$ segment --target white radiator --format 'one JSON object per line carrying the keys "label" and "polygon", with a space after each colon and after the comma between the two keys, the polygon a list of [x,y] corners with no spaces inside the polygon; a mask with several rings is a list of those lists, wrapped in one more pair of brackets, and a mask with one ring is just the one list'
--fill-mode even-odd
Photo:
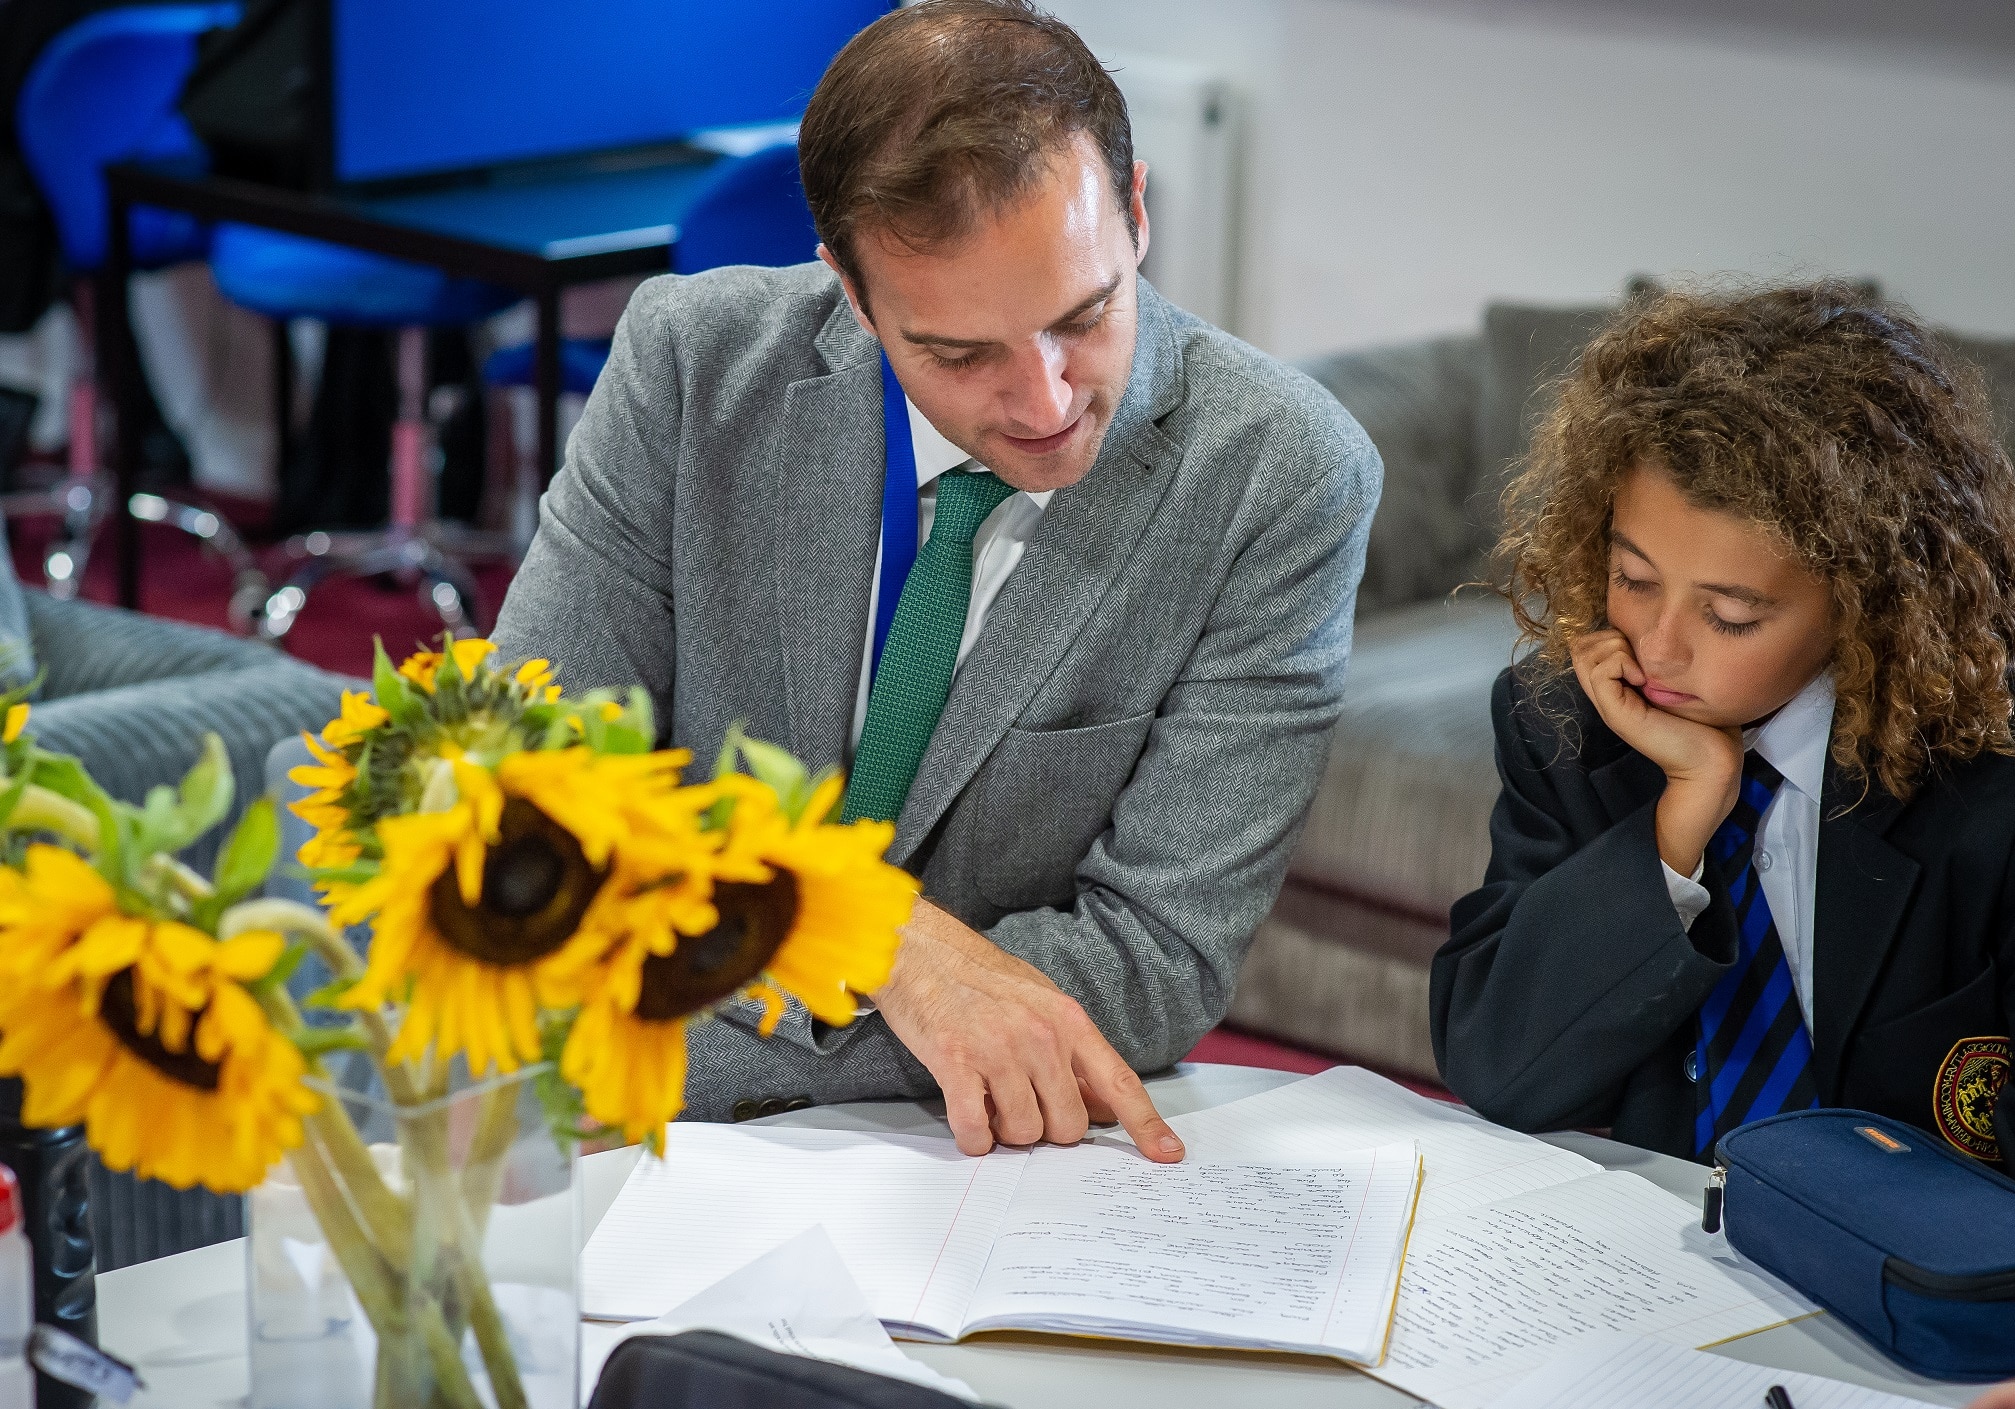
{"label": "white radiator", "polygon": [[1221,327],[1235,328],[1234,286],[1236,213],[1237,96],[1227,78],[1203,66],[1161,57],[1119,54],[1103,56],[1128,104],[1136,156],[1150,164],[1146,201],[1152,229],[1151,247],[1143,269],[1158,290],[1176,304]]}

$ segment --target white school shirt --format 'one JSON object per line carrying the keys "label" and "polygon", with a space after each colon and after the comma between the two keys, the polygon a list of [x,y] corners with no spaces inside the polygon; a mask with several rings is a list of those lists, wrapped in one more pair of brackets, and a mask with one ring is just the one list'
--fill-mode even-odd
{"label": "white school shirt", "polygon": [[[1813,1024],[1813,957],[1816,877],[1822,788],[1835,701],[1831,672],[1823,672],[1762,726],[1744,733],[1745,748],[1754,750],[1782,773],[1784,780],[1763,816],[1754,857],[1762,892],[1775,922],[1808,1030]],[[1688,929],[1709,904],[1709,891],[1700,883],[1705,863],[1688,879],[1661,863],[1669,893],[1684,927]]]}
{"label": "white school shirt", "polygon": [[[973,542],[974,564],[971,594],[955,667],[961,667],[978,639],[988,610],[1017,566],[1055,491],[1016,492],[1003,501],[980,525]],[[946,438],[905,398],[915,459],[919,498],[918,546],[928,539],[934,519],[937,478],[963,465],[984,468]],[[865,724],[870,699],[874,624],[877,615],[881,573],[881,550],[878,546],[858,688],[850,735],[850,749],[857,745]]]}

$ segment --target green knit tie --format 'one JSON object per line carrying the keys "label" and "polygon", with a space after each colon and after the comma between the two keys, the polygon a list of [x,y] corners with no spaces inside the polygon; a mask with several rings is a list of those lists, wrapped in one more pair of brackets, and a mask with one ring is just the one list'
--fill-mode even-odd
{"label": "green knit tie", "polygon": [[940,476],[931,533],[919,551],[901,594],[872,685],[867,713],[844,800],[843,819],[868,818],[893,821],[900,813],[949,693],[971,598],[974,537],[982,523],[1015,489],[984,470],[975,472],[949,472]]}

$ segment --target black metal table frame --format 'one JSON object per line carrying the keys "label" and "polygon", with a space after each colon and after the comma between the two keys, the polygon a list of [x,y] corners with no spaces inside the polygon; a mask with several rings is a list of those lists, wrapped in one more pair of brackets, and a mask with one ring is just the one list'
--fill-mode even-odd
{"label": "black metal table frame", "polygon": [[632,274],[661,272],[668,267],[670,244],[656,243],[556,257],[377,218],[341,200],[211,175],[200,175],[126,162],[107,167],[109,254],[98,276],[97,325],[98,372],[116,412],[116,558],[119,604],[137,610],[140,578],[139,532],[128,504],[137,487],[140,466],[138,438],[127,431],[136,425],[140,370],[133,355],[128,288],[131,265],[129,212],[136,204],[175,209],[209,220],[260,226],[440,268],[451,274],[482,279],[523,291],[537,306],[533,385],[538,403],[537,450],[542,479],[549,480],[558,467],[558,402],[561,391],[560,293],[567,285]]}

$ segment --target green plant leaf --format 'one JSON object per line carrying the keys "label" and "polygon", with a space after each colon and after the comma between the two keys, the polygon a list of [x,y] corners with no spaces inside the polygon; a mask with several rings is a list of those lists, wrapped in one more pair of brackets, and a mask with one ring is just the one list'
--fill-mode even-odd
{"label": "green plant leaf", "polygon": [[265,881],[278,855],[281,843],[281,828],[276,805],[270,797],[261,796],[250,804],[223,844],[213,876],[217,899],[227,906],[250,894]]}
{"label": "green plant leaf", "polygon": [[743,735],[738,742],[751,774],[774,790],[789,812],[795,802],[796,810],[800,812],[809,795],[809,775],[805,765],[787,750],[779,746]]}
{"label": "green plant leaf", "polygon": [[263,994],[282,988],[297,970],[309,953],[309,947],[305,941],[297,939],[288,942],[273,966],[266,974],[246,985],[254,994]]}
{"label": "green plant leaf", "polygon": [[333,1009],[339,1006],[340,1001],[360,980],[356,977],[337,977],[327,984],[309,994],[302,1000],[303,1006],[320,1009]]}
{"label": "green plant leaf", "polygon": [[116,885],[124,886],[129,881],[124,869],[138,830],[138,809],[112,799],[90,776],[76,757],[45,752],[38,749],[32,758],[28,775],[31,782],[90,810],[100,823],[97,869]]}
{"label": "green plant leaf", "polygon": [[220,822],[229,810],[236,791],[229,757],[219,736],[206,733],[201,755],[175,790],[162,785],[149,790],[140,814],[136,842],[139,859],[158,852],[172,854],[183,849]]}
{"label": "green plant leaf", "polygon": [[399,675],[383,646],[382,639],[374,637],[374,656],[372,685],[375,702],[387,711],[394,723],[404,726],[413,726],[425,717],[425,708],[405,678]]}
{"label": "green plant leaf", "polygon": [[24,770],[12,780],[4,793],[0,793],[0,830],[4,828],[16,809],[29,784],[29,773]]}

